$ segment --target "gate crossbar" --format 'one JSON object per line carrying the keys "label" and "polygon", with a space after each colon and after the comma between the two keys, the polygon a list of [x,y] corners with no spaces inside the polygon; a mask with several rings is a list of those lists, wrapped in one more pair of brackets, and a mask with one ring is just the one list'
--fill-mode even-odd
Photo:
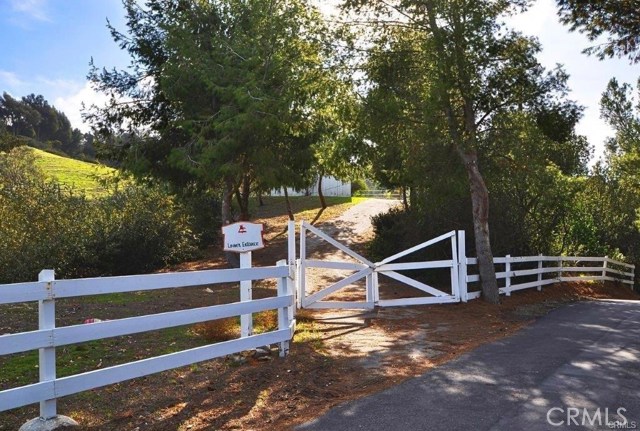
{"label": "gate crossbar", "polygon": [[[331,244],[348,255],[360,261],[364,264],[370,267],[374,267],[374,263],[373,263],[359,254],[353,251],[337,241],[332,238],[320,230],[309,224],[303,221],[302,224],[302,228],[308,230]],[[306,258],[306,256],[301,256],[301,258]],[[304,235],[304,232],[300,233]]]}
{"label": "gate crossbar", "polygon": [[336,283],[320,291],[306,297],[302,298],[303,307],[313,303],[318,301],[334,292],[343,288],[373,273],[373,268],[367,267]]}
{"label": "gate crossbar", "polygon": [[429,294],[433,295],[437,297],[444,296],[450,296],[450,294],[441,291],[433,287],[406,276],[393,271],[386,271],[382,274],[384,275],[397,280],[403,283]]}

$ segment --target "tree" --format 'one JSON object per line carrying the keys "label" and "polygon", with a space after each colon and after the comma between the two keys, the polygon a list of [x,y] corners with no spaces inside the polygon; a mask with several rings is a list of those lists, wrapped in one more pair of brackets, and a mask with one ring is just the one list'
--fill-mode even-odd
{"label": "tree", "polygon": [[528,2],[523,0],[508,1],[504,0],[483,1],[459,0],[437,1],[433,0],[392,2],[382,1],[346,0],[345,6],[359,12],[370,10],[376,14],[383,32],[396,28],[407,29],[421,35],[419,48],[424,59],[420,65],[422,73],[431,78],[423,92],[423,116],[420,120],[433,132],[432,137],[444,146],[451,146],[465,169],[471,198],[474,235],[483,296],[488,301],[496,304],[499,300],[489,233],[489,192],[480,168],[481,155],[495,115],[500,112],[544,103],[555,90],[562,91],[562,72],[547,74],[534,57],[540,48],[534,40],[505,29],[499,18],[525,7]]}
{"label": "tree", "polygon": [[635,63],[640,62],[640,9],[637,0],[600,0],[596,1],[574,0],[557,0],[559,17],[562,23],[569,26],[572,31],[576,30],[586,34],[590,41],[597,41],[603,35],[608,35],[606,42],[598,44],[585,50],[586,53],[595,54],[600,59],[617,56],[621,57],[625,56]]}
{"label": "tree", "polygon": [[152,132],[126,150],[139,159],[141,154],[165,167],[183,172],[205,185],[222,189],[222,221],[232,222],[232,197],[237,197],[242,219],[248,218],[248,198],[252,190],[301,185],[313,161],[312,144],[317,141],[322,130],[314,119],[326,101],[323,95],[330,71],[326,68],[327,48],[322,41],[323,28],[319,13],[301,0],[229,0],[218,2],[185,2],[177,0],[149,0],[143,8],[132,0],[126,0],[128,35],[111,29],[114,39],[133,56],[132,72],[91,69],[90,78],[97,88],[113,95],[108,107],[88,114],[96,129],[108,132],[125,125],[132,129],[147,129]]}

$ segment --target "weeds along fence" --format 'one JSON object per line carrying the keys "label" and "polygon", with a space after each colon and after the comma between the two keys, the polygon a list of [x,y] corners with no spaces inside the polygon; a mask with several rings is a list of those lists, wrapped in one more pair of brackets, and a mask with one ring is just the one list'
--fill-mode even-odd
{"label": "weeds along fence", "polygon": [[[55,280],[53,271],[45,270],[40,273],[38,282],[0,285],[0,304],[39,301],[39,330],[0,336],[0,356],[39,349],[39,382],[11,389],[0,391],[0,411],[40,402],[40,418],[45,419],[56,417],[56,399],[61,397],[203,361],[267,345],[279,343],[281,356],[286,355],[295,329],[293,292],[290,268],[285,261],[279,261],[277,266],[241,269],[215,270],[86,279]],[[238,316],[246,316],[266,310],[278,310],[278,328],[273,331],[172,353],[60,378],[56,378],[56,348],[73,344]],[[79,325],[56,327],[55,300],[61,298],[220,284],[263,279],[277,279],[278,288],[276,297],[239,302]]]}
{"label": "weeds along fence", "polygon": [[[561,282],[590,281],[612,281],[628,285],[633,289],[634,283],[635,266],[606,257],[541,256],[533,256],[515,257],[509,255],[493,259],[496,266],[496,276],[501,286],[500,293],[509,296],[514,291],[532,288],[539,290],[546,285]],[[477,271],[477,258],[466,258],[467,270]],[[466,280],[469,285],[479,283],[479,274],[466,274]],[[468,291],[466,299],[474,299],[480,296],[480,291]]]}

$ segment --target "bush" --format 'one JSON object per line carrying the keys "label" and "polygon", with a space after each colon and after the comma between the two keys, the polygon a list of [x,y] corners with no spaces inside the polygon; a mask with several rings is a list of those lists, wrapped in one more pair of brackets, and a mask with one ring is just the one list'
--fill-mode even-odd
{"label": "bush", "polygon": [[92,200],[76,195],[58,184],[47,180],[35,164],[34,156],[22,146],[0,154],[0,283],[7,283],[36,280],[41,269],[54,268],[58,277],[63,278],[103,275],[117,275],[147,272],[191,256],[195,250],[196,238],[190,229],[190,220],[176,204],[173,198],[160,188],[130,184],[109,196]]}
{"label": "bush", "polygon": [[352,196],[356,196],[359,192],[368,190],[368,187],[366,183],[363,179],[358,179],[351,182],[351,192]]}

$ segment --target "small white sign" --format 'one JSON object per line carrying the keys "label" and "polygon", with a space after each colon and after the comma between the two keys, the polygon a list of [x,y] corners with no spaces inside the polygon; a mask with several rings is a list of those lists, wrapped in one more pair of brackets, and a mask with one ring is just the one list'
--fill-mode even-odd
{"label": "small white sign", "polygon": [[264,244],[262,235],[263,229],[263,224],[244,222],[238,222],[229,225],[223,226],[222,229],[224,237],[224,251],[238,252],[238,253],[251,251],[264,248]]}

